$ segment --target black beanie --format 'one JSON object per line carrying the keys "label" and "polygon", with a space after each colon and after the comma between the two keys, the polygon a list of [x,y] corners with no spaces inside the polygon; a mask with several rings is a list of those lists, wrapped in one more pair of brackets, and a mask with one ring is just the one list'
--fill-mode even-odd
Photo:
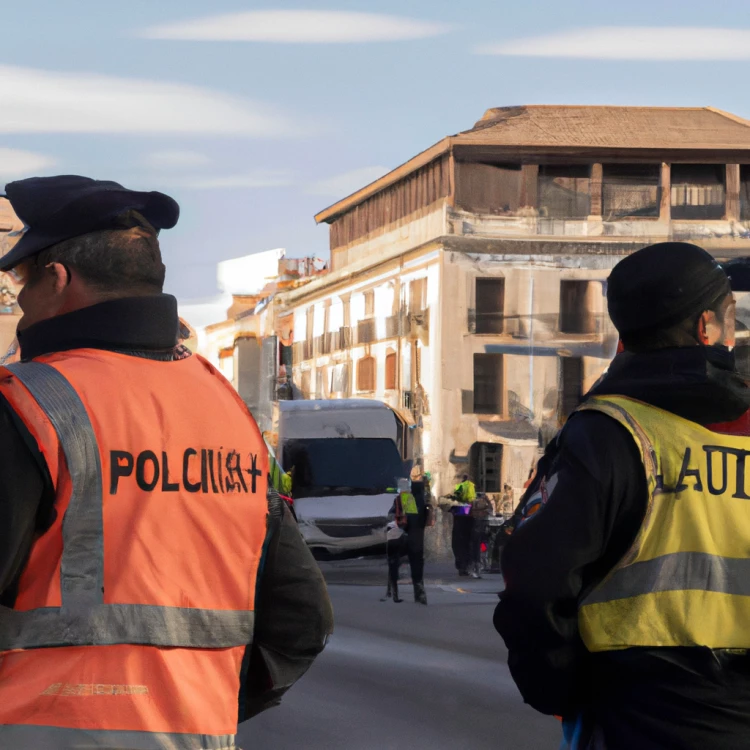
{"label": "black beanie", "polygon": [[609,315],[621,336],[668,328],[708,309],[732,290],[726,273],[708,252],[693,244],[678,242],[665,242],[646,247],[625,258],[614,267],[608,279],[607,296]]}

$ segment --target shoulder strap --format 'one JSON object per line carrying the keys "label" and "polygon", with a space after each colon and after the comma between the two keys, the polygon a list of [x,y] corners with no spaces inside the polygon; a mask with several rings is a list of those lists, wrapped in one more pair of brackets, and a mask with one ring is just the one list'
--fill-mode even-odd
{"label": "shoulder strap", "polygon": [[12,364],[6,367],[27,389],[50,421],[57,435],[64,454],[73,489],[63,527],[63,552],[61,566],[61,588],[63,603],[77,606],[102,604],[103,598],[104,555],[103,550],[102,487],[102,470],[96,438],[86,409],[78,394],[69,382],[57,369],[47,364],[32,361]]}

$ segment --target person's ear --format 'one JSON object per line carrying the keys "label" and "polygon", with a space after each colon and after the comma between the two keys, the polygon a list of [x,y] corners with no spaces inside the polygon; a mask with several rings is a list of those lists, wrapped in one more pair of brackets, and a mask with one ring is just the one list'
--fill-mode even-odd
{"label": "person's ear", "polygon": [[705,346],[711,346],[717,343],[721,339],[723,329],[717,318],[716,313],[712,311],[704,311],[701,315],[698,321],[697,332],[698,341]]}
{"label": "person's ear", "polygon": [[66,266],[60,263],[54,262],[46,265],[44,271],[47,276],[55,294],[61,294],[70,283],[70,274]]}
{"label": "person's ear", "polygon": [[708,321],[707,322],[708,312],[703,312],[700,317],[698,321],[697,328],[697,337],[699,342],[704,345],[708,345],[708,333],[707,329]]}

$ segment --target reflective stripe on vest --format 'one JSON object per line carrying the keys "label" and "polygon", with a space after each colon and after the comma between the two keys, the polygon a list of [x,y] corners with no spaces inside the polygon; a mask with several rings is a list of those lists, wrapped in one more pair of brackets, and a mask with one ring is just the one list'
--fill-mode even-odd
{"label": "reflective stripe on vest", "polygon": [[105,730],[77,729],[28,725],[1,725],[0,730],[0,748],[33,748],[33,750],[60,750],[72,748],[125,748],[133,750],[236,750],[235,735],[198,735],[192,734]]}
{"label": "reflective stripe on vest", "polygon": [[592,398],[578,409],[601,411],[620,422],[632,435],[642,456],[649,494],[647,511],[634,544],[617,566],[579,605],[579,624],[583,640],[590,651],[603,651],[635,647],[669,647],[750,648],[750,630],[745,626],[750,616],[750,502],[750,438],[716,433],[701,426],[632,399],[612,396]]}
{"label": "reflective stripe on vest", "polygon": [[594,604],[640,596],[655,592],[696,590],[741,596],[750,596],[750,558],[742,559],[729,558],[697,552],[680,552],[660,556],[656,559],[636,562],[624,569],[616,570],[612,575],[605,589],[597,590],[586,598],[586,604]]}
{"label": "reflective stripe on vest", "polygon": [[96,438],[85,407],[76,391],[61,373],[52,366],[38,362],[8,365],[7,369],[26,387],[49,419],[59,438],[71,479],[72,493],[62,528],[63,548],[60,574],[61,606],[20,611],[0,607],[0,650],[29,649],[42,647],[129,644],[198,648],[226,648],[245,645],[252,640],[255,614],[251,611],[214,610],[134,604],[105,604],[103,593],[104,558],[102,504],[102,472]]}

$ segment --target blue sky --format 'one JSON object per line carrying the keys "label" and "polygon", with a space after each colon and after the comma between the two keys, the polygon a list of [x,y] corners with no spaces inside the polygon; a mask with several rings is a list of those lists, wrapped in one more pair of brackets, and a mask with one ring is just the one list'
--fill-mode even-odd
{"label": "blue sky", "polygon": [[327,255],[328,227],[315,227],[313,214],[447,135],[469,128],[489,107],[536,103],[676,105],[712,105],[750,118],[747,83],[750,71],[750,4],[745,0],[724,0],[714,3],[632,0],[627,3],[545,0],[513,2],[422,0],[328,3],[175,0],[65,0],[30,0],[3,4],[0,55],[0,183],[32,174],[75,173],[120,181],[131,188],[164,190],[178,199],[183,211],[179,226],[161,236],[168,273],[168,290],[183,299],[215,294],[215,262],[281,246],[291,255]]}

